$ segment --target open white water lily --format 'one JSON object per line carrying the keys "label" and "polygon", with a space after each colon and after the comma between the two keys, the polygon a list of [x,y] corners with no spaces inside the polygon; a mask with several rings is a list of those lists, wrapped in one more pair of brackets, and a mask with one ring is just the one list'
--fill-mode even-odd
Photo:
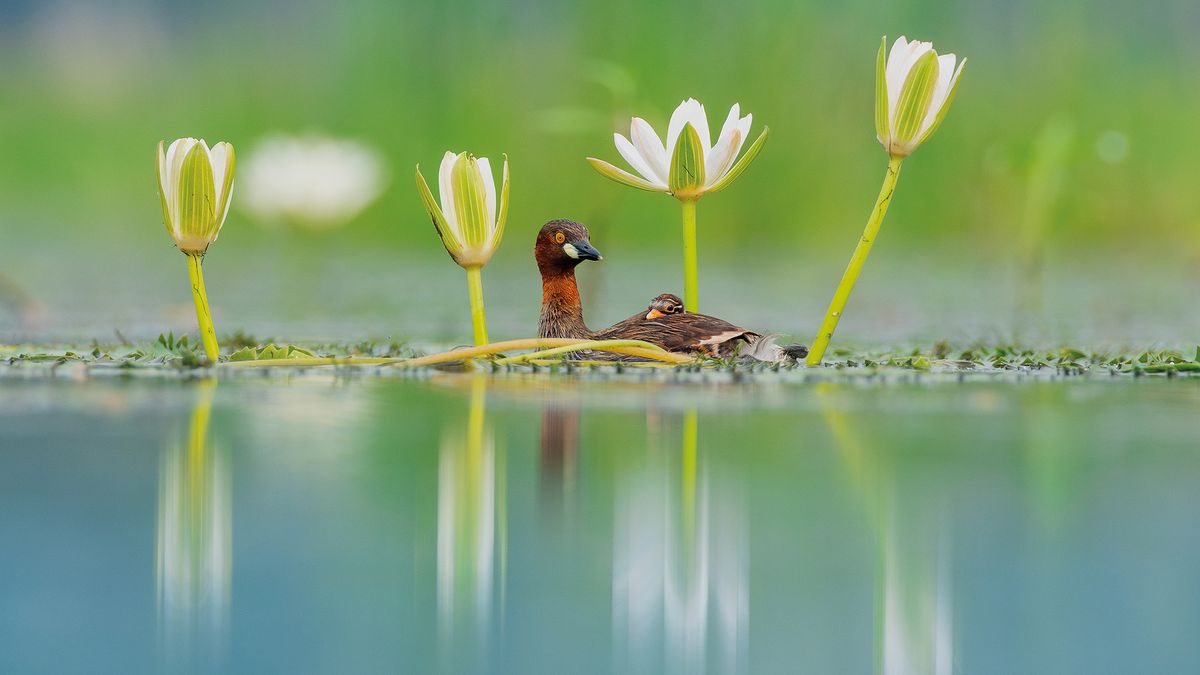
{"label": "open white water lily", "polygon": [[235,157],[233,148],[228,142],[219,142],[210,148],[203,139],[181,138],[173,142],[165,150],[162,142],[157,146],[159,187],[164,223],[168,233],[182,252],[189,254],[203,254],[216,239],[228,213],[234,181]]}
{"label": "open white water lily", "polygon": [[896,40],[889,55],[886,46],[886,36],[881,45],[877,62],[876,103],[876,126],[878,139],[892,157],[906,158],[935,131],[944,118],[953,100],[966,58],[956,65],[956,55],[950,54],[938,55],[931,42],[909,41],[903,36]]}
{"label": "open white water lily", "polygon": [[258,141],[245,158],[240,169],[239,205],[266,224],[280,223],[314,229],[328,229],[345,225],[379,197],[387,183],[387,172],[381,154],[368,144],[352,139],[310,134],[299,136],[272,134]]}
{"label": "open white water lily", "polygon": [[669,121],[665,145],[646,120],[638,117],[632,119],[629,139],[618,133],[614,134],[614,142],[619,152],[638,175],[628,172],[600,159],[589,157],[588,161],[601,173],[614,181],[640,189],[671,194],[682,200],[695,200],[707,193],[715,192],[727,186],[741,174],[760,151],[768,133],[766,128],[742,157],[737,158],[750,132],[752,115],[740,116],[740,104],[732,106],[715,144],[710,142],[710,131],[704,107],[694,99],[688,99],[677,107]]}
{"label": "open white water lily", "polygon": [[504,160],[499,202],[489,160],[466,152],[460,153],[446,152],[441,163],[439,173],[439,200],[435,199],[418,167],[416,173],[417,186],[424,204],[447,251],[457,264],[465,268],[480,267],[486,264],[500,243],[505,226],[508,206],[509,178],[507,155]]}

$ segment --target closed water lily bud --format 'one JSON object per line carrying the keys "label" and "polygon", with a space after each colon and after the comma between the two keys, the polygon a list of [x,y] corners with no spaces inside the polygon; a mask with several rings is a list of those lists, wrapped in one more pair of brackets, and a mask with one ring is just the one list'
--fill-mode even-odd
{"label": "closed water lily bud", "polygon": [[902,36],[896,40],[889,55],[886,48],[886,37],[881,45],[877,63],[876,114],[877,137],[892,157],[901,158],[907,157],[935,131],[943,119],[955,95],[959,79],[966,59],[956,64],[955,54],[938,55],[930,42],[908,41]]}
{"label": "closed water lily bud", "polygon": [[167,231],[182,252],[192,255],[202,254],[217,237],[227,215],[232,193],[235,163],[234,150],[229,143],[219,142],[210,149],[203,139],[183,138],[173,142],[164,150],[162,141],[158,146],[158,176],[163,218]]}
{"label": "closed water lily bud", "polygon": [[489,160],[466,153],[446,152],[439,169],[439,200],[435,199],[418,167],[416,173],[416,182],[423,202],[447,251],[457,264],[465,268],[480,268],[488,262],[501,241],[507,217],[509,185],[508,163],[505,155],[499,201]]}

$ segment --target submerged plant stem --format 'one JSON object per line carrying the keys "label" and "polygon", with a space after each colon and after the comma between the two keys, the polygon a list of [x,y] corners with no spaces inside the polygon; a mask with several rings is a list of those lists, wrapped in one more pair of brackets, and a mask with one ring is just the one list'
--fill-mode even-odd
{"label": "submerged plant stem", "polygon": [[479,346],[488,344],[481,272],[481,266],[471,266],[466,268],[468,282],[473,330],[475,344]]}
{"label": "submerged plant stem", "polygon": [[681,199],[682,209],[684,252],[684,301],[686,312],[698,312],[698,280],[696,214],[697,199]]}
{"label": "submerged plant stem", "polygon": [[821,365],[823,355],[828,346],[863,266],[869,254],[893,195],[900,169],[902,158],[892,157],[889,161],[886,174],[878,197],[865,228],[839,284],[806,360],[806,365],[812,366]]}
{"label": "submerged plant stem", "polygon": [[209,361],[214,364],[218,362],[219,354],[219,348],[208,304],[202,270],[202,254],[187,253],[186,256],[188,261],[190,281],[196,310],[199,331],[206,355]]}

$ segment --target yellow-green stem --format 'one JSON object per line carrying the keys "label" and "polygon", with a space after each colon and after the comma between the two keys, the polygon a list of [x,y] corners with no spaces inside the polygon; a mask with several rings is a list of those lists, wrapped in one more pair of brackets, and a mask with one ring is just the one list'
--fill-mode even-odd
{"label": "yellow-green stem", "polygon": [[587,350],[609,351],[674,363],[692,363],[694,359],[684,355],[667,352],[657,346],[650,343],[638,340],[602,340],[598,341],[584,341],[576,344],[557,347],[531,353],[504,358],[496,361],[496,365],[514,364],[530,360],[562,355],[572,352]]}
{"label": "yellow-green stem", "polygon": [[818,332],[806,361],[806,365],[812,366],[820,365],[823,355],[829,344],[866,259],[867,259],[891,200],[899,174],[902,158],[892,157],[889,162],[883,185],[866,226],[840,282]]}
{"label": "yellow-green stem", "polygon": [[190,281],[196,310],[199,331],[206,355],[209,361],[214,364],[218,362],[219,348],[207,299],[202,270],[202,254],[187,253],[186,256],[188,261]]}
{"label": "yellow-green stem", "polygon": [[469,290],[474,339],[476,345],[488,345],[481,273],[482,266],[472,266],[466,268]]}
{"label": "yellow-green stem", "polygon": [[687,312],[698,312],[698,278],[696,220],[696,199],[681,199],[682,210],[684,249],[684,303]]}

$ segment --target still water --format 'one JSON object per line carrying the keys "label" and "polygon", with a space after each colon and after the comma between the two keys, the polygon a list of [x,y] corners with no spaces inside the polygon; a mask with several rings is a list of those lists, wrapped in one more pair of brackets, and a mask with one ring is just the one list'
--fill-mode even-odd
{"label": "still water", "polygon": [[0,673],[288,672],[293,673],[1042,673],[1198,672],[1200,665],[1200,380],[1082,378],[1065,381],[903,379],[889,382],[749,380],[680,381],[634,375],[583,381],[565,376],[444,374],[408,378],[267,375],[207,381],[142,378],[0,380]]}

